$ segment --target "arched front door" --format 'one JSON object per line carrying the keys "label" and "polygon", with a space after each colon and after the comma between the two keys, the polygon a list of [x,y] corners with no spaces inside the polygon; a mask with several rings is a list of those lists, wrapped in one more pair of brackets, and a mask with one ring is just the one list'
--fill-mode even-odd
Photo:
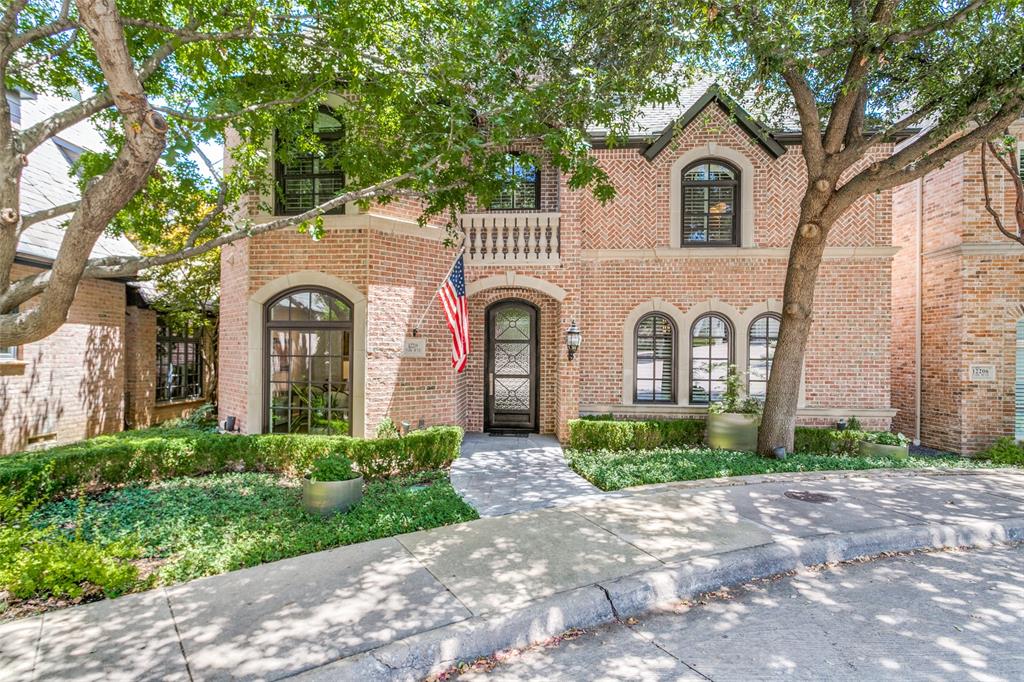
{"label": "arched front door", "polygon": [[511,300],[494,304],[487,309],[487,330],[485,384],[485,430],[537,432],[539,393],[539,314],[534,306],[523,301]]}

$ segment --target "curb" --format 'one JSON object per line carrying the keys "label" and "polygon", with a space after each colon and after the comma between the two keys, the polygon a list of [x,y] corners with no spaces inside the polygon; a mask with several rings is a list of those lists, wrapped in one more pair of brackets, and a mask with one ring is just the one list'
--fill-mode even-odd
{"label": "curb", "polygon": [[506,613],[481,615],[408,637],[292,676],[293,680],[313,681],[357,679],[363,681],[386,680],[419,680],[452,667],[459,662],[487,656],[499,650],[524,647],[550,639],[572,628],[586,629],[644,613],[712,591],[782,574],[804,567],[874,557],[888,553],[989,546],[1024,541],[1024,516],[963,524],[930,524],[880,529],[781,541],[691,560],[569,590]]}

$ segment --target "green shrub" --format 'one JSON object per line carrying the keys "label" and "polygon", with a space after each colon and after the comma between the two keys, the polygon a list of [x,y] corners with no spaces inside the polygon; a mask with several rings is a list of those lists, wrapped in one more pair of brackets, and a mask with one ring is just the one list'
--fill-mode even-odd
{"label": "green shrub", "polygon": [[1024,466],[1024,444],[1017,442],[1013,437],[1005,437],[998,440],[986,450],[979,454],[980,457],[990,460],[995,463],[1009,465]]}
{"label": "green shrub", "polygon": [[310,481],[325,482],[347,481],[358,478],[359,474],[354,470],[352,461],[344,455],[331,454],[315,460],[309,475]]}
{"label": "green shrub", "polygon": [[[53,597],[79,597],[88,592],[101,592],[108,597],[114,597],[134,589],[138,584],[138,569],[129,561],[140,556],[140,550],[129,539],[106,544],[84,541],[79,532],[73,537],[66,537],[53,528],[37,528],[30,523],[31,512],[40,504],[38,500],[25,504],[24,493],[12,494],[0,494],[0,589],[19,599]],[[79,504],[78,523],[80,528],[83,506]]]}
{"label": "green shrub", "polygon": [[796,427],[795,431],[794,448],[795,453],[802,454],[826,454],[831,453],[834,445],[834,431],[830,429],[809,427]]}
{"label": "green shrub", "polygon": [[704,422],[700,420],[683,419],[677,420],[619,421],[588,419],[578,419],[569,421],[570,437],[570,446],[577,449],[588,450],[608,449],[613,450],[645,450],[661,447],[695,447],[701,445],[704,435]]}
{"label": "green shrub", "polygon": [[880,445],[897,446],[908,446],[911,442],[906,436],[901,433],[883,432],[868,432],[863,434],[862,440]]}
{"label": "green shrub", "polygon": [[[106,488],[126,483],[229,471],[273,471],[297,476],[308,472],[316,459],[333,454],[345,455],[355,462],[359,471],[370,479],[449,465],[458,455],[462,436],[461,428],[437,426],[397,439],[367,440],[343,436],[286,435],[282,434],[254,435],[217,434],[191,429],[153,428],[100,437],[43,451],[23,453],[0,458],[0,492],[29,488],[30,495],[44,498],[64,496],[82,487]],[[40,478],[38,473],[48,470],[48,476]]]}
{"label": "green shrub", "polygon": [[401,435],[398,428],[390,417],[385,417],[377,426],[375,434],[378,439],[389,438],[397,438]]}

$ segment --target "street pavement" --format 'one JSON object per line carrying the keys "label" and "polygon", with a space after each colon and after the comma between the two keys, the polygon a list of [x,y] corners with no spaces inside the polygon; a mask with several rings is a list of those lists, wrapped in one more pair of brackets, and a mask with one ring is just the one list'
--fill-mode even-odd
{"label": "street pavement", "polygon": [[945,680],[1012,681],[1024,679],[1024,547],[1019,544],[981,550],[931,552],[802,571],[793,576],[758,582],[707,597],[703,603],[681,603],[658,612],[583,633],[568,641],[498,657],[502,662],[492,669],[482,665],[458,678],[459,682],[564,681],[592,680],[596,682],[694,680],[722,682],[764,680]]}

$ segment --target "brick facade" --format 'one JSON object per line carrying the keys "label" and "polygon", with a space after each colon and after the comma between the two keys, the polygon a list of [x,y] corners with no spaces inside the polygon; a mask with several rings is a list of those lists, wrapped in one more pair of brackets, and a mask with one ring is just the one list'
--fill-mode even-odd
{"label": "brick facade", "polygon": [[[894,262],[892,292],[893,364],[893,403],[898,412],[894,422],[903,432],[917,436],[925,446],[973,455],[1000,437],[1014,435],[1014,419],[1018,409],[1014,395],[1016,324],[1024,315],[1024,249],[1001,235],[984,207],[979,148],[956,158],[919,181],[898,188],[894,194],[894,243],[902,248]],[[1002,213],[1005,223],[1012,226],[1013,189],[1008,177],[991,161],[989,168],[994,207]],[[994,369],[994,381],[970,380],[971,366]],[[1018,122],[1010,132],[1024,139],[1024,123]]]}
{"label": "brick facade", "polygon": [[[456,376],[450,366],[450,339],[434,293],[456,253],[443,245],[444,228],[415,226],[418,208],[408,200],[325,218],[326,234],[318,243],[292,230],[253,237],[223,250],[219,416],[234,416],[244,432],[263,430],[263,304],[298,282],[337,282],[365,312],[365,356],[352,359],[364,369],[362,395],[352,399],[363,407],[360,434],[372,435],[384,416],[413,426],[455,422],[473,431],[483,429],[485,309],[494,302],[518,298],[534,304],[540,312],[540,431],[565,436],[567,419],[595,411],[666,417],[703,414],[705,408],[686,404],[686,380],[681,380],[678,404],[636,406],[624,393],[624,329],[633,310],[653,302],[672,308],[680,319],[678,373],[688,372],[688,324],[702,310],[727,315],[734,326],[737,356],[745,356],[749,322],[758,314],[779,309],[789,240],[795,225],[805,172],[798,148],[790,147],[778,159],[755,142],[716,107],[709,107],[650,162],[635,148],[593,151],[618,189],[615,200],[602,205],[585,191],[572,190],[552,169],[542,166],[542,210],[557,217],[560,241],[556,257],[542,262],[523,261],[509,248],[497,261],[467,256],[466,272],[473,349],[465,372]],[[815,305],[815,325],[808,350],[799,418],[802,424],[829,424],[855,413],[868,426],[887,428],[891,422],[890,371],[892,260],[892,193],[884,192],[859,201],[831,232]],[[697,154],[738,160],[751,198],[749,231],[741,248],[678,247],[671,195],[680,162]],[[563,332],[575,319],[584,334],[578,358],[568,361]],[[402,350],[423,310],[428,312],[415,335],[426,341],[426,357],[408,357]]]}

